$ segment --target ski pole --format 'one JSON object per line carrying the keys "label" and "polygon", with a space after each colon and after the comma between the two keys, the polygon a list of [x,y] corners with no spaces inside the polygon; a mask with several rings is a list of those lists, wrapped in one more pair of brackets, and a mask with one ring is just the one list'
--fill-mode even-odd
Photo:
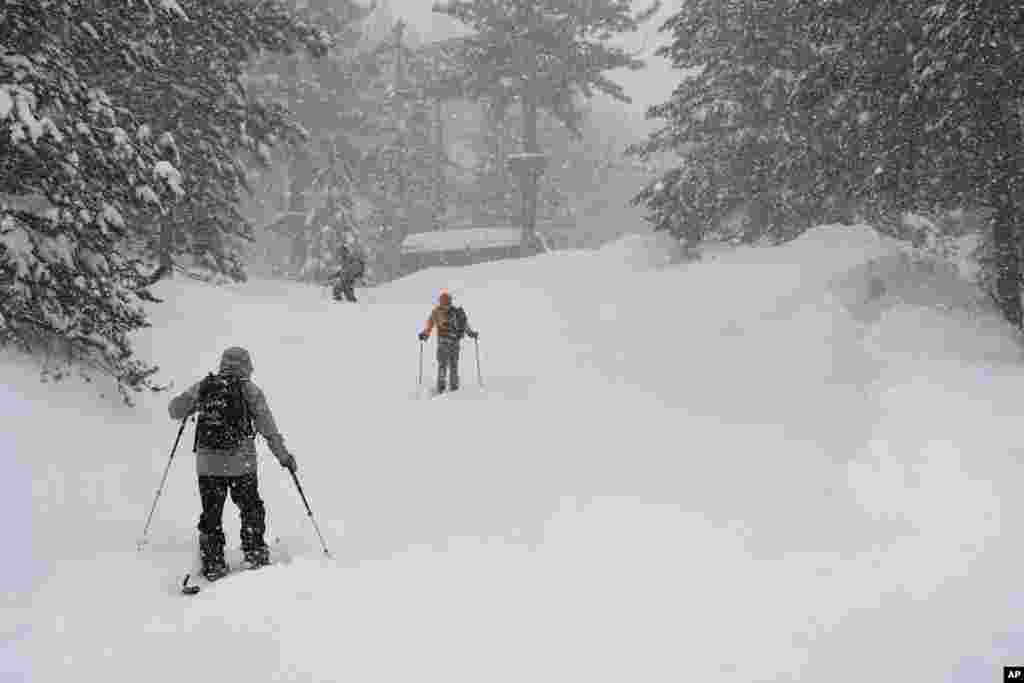
{"label": "ski pole", "polygon": [[294,470],[289,470],[292,478],[302,499],[310,519],[317,533],[326,556],[331,557],[322,535],[311,510],[310,506]]}
{"label": "ski pole", "polygon": [[419,364],[419,372],[417,386],[419,389],[422,385],[423,377],[423,357],[424,341],[420,339]]}
{"label": "ski pole", "polygon": [[156,495],[150,510],[141,540],[138,543],[138,549],[141,550],[142,546],[146,544],[148,532],[159,498],[165,485],[169,470],[181,437],[189,416],[186,416],[182,421],[178,431],[166,466],[159,487],[156,492]]}
{"label": "ski pole", "polygon": [[478,375],[478,382],[481,387],[484,386],[481,372],[480,367],[480,362],[479,343],[478,338],[474,338],[476,354],[476,359]]}

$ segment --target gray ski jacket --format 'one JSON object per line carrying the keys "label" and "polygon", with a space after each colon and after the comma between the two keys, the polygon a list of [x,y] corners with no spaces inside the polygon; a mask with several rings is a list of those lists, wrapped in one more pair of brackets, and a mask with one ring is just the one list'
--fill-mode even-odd
{"label": "gray ski jacket", "polygon": [[[221,360],[220,371],[235,374],[244,379],[243,392],[252,417],[254,430],[264,437],[272,453],[283,466],[291,457],[284,443],[284,437],[279,431],[263,391],[251,381],[252,363],[249,353],[240,347],[234,347],[225,351]],[[200,448],[196,450],[196,473],[202,476],[241,476],[257,469],[257,456],[254,437],[249,437],[233,450],[215,450]],[[200,382],[196,383],[170,401],[168,409],[170,417],[175,420],[182,420],[193,412],[197,401]]]}

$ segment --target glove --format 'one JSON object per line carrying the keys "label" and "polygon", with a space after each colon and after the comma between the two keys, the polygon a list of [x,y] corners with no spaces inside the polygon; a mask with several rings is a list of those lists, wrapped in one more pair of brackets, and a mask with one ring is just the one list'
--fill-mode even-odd
{"label": "glove", "polygon": [[418,337],[420,341],[426,341],[428,338],[428,334],[424,332],[418,333]]}
{"label": "glove", "polygon": [[292,472],[296,472],[298,468],[295,456],[289,453],[280,461],[281,466],[287,469]]}
{"label": "glove", "polygon": [[467,332],[467,336],[475,340],[479,338],[479,332],[475,331],[469,331],[471,332]]}

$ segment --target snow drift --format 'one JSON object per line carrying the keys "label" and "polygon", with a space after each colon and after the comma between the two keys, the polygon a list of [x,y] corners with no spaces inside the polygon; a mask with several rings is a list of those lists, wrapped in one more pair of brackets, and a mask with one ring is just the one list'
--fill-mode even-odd
{"label": "snow drift", "polygon": [[[362,305],[336,305],[315,288],[269,280],[219,288],[179,281],[160,284],[153,326],[138,341],[179,389],[213,366],[223,347],[238,343],[252,350],[259,382],[301,467],[300,475],[334,557],[325,559],[290,481],[269,456],[262,460],[261,485],[268,508],[268,540],[290,560],[261,571],[232,576],[191,599],[176,595],[176,586],[193,561],[197,500],[187,430],[143,553],[134,549],[175,433],[163,396],[142,396],[136,411],[96,397],[97,389],[74,380],[44,387],[18,358],[4,357],[3,512],[9,526],[3,672],[35,681],[108,680],[409,681],[733,681],[994,680],[1003,665],[1024,663],[1015,527],[1024,510],[1014,494],[1021,450],[1020,355],[1013,335],[955,273],[926,265],[864,227],[826,226],[780,248],[740,248],[704,262],[683,263],[664,237],[629,237],[595,252],[575,251],[456,269],[432,269],[362,294]],[[483,387],[477,385],[475,345],[463,346],[464,392],[428,402],[417,398],[418,332],[440,288],[451,290],[482,334],[479,347]],[[238,514],[228,505],[224,530],[237,546]],[[432,380],[432,345],[424,353]]]}

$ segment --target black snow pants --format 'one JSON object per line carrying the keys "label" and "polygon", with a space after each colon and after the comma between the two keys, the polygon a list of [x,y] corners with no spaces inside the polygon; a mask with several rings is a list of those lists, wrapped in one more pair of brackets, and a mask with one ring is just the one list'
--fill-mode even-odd
{"label": "black snow pants", "polygon": [[200,534],[200,548],[203,558],[223,562],[223,552],[225,540],[222,524],[223,510],[228,492],[240,512],[241,522],[240,536],[243,552],[252,552],[265,547],[265,506],[259,494],[257,473],[254,471],[241,476],[199,476],[198,481],[202,510],[198,526]]}
{"label": "black snow pants", "polygon": [[335,300],[340,301],[343,295],[348,302],[357,302],[354,291],[355,282],[351,280],[341,280],[334,286],[333,295]]}
{"label": "black snow pants", "polygon": [[[453,392],[459,388],[459,367],[460,343],[456,340],[446,340],[442,338],[438,340],[437,349],[438,372],[437,377],[437,392],[442,394],[446,389],[446,383]],[[450,385],[446,382],[450,374]]]}

